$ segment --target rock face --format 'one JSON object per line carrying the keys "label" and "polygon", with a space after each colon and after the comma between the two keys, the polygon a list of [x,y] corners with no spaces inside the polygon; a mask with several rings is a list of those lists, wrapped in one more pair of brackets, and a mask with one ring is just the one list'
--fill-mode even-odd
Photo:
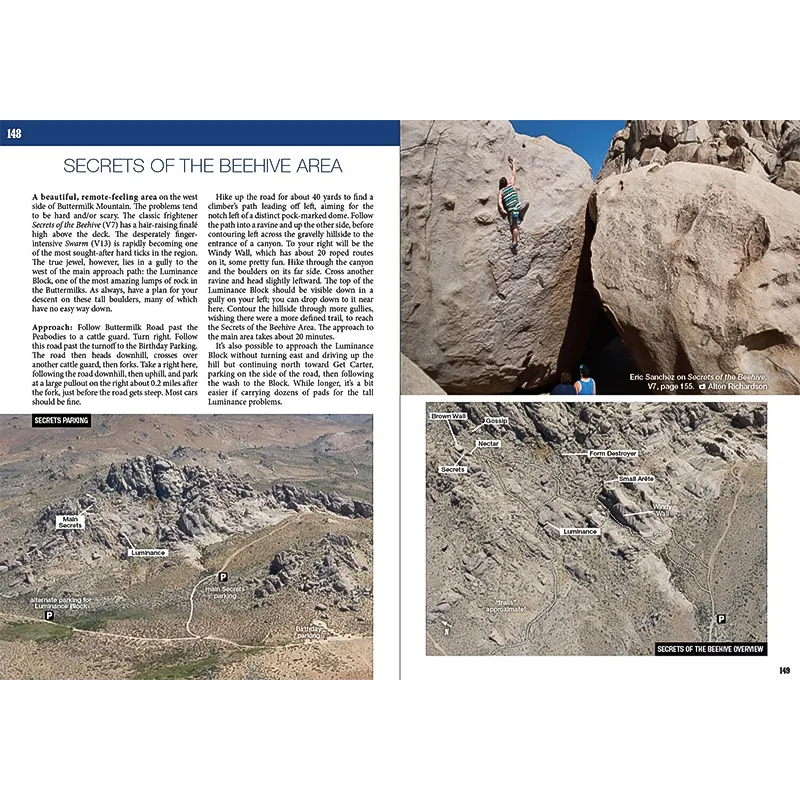
{"label": "rock face", "polygon": [[[797,393],[800,389],[800,197],[755,176],[699,164],[673,163],[636,170],[601,181],[596,192],[596,232],[590,249],[594,287],[641,371],[661,374],[765,374],[770,393]],[[700,391],[714,393],[714,388],[708,386]]]}
{"label": "rock face", "polygon": [[341,496],[334,492],[313,492],[303,487],[286,484],[276,484],[272,489],[272,494],[279,503],[292,510],[299,510],[301,506],[320,508],[341,516],[351,517],[372,518],[373,514],[373,506],[367,502]]}
{"label": "rock face", "polygon": [[[300,591],[329,596],[338,604],[341,611],[353,611],[358,609],[352,604],[341,605],[342,600],[352,600],[363,594],[357,590],[360,582],[358,576],[362,572],[366,572],[371,561],[371,552],[364,551],[346,535],[330,533],[306,550],[284,550],[274,556],[263,578],[254,590],[255,597],[260,598],[277,593],[286,588],[293,587]],[[324,610],[328,607],[323,604],[319,609]]]}
{"label": "rock face", "polygon": [[[593,187],[590,168],[577,154],[545,137],[532,138],[516,134],[509,122],[410,121],[401,126],[401,346],[404,353],[447,392],[507,392],[525,384],[532,388],[553,379],[568,319],[584,239],[587,202]],[[521,245],[517,254],[512,254],[509,225],[497,210],[498,179],[511,174],[507,157],[516,157],[518,168],[517,185],[522,202],[531,204],[521,230]]]}
{"label": "rock face", "polygon": [[[18,554],[19,562],[0,572],[10,572],[15,580],[32,563],[40,564],[64,557],[77,557],[94,560],[122,557],[129,546],[145,547],[211,543],[270,524],[288,510],[316,509],[351,518],[373,518],[371,503],[332,492],[314,492],[302,486],[279,484],[264,492],[234,473],[195,464],[181,466],[167,459],[149,455],[135,457],[111,465],[105,478],[97,483],[97,493],[87,493],[77,498],[69,497],[46,505],[27,532],[26,540],[39,542]],[[86,528],[75,530],[56,530],[56,516],[84,514]],[[336,546],[338,540],[331,534],[330,547]],[[7,559],[0,566],[8,566]]]}
{"label": "rock face", "polygon": [[166,501],[179,498],[193,498],[198,495],[211,493],[239,497],[253,497],[253,488],[239,479],[217,470],[207,470],[198,466],[179,466],[169,460],[149,455],[145,457],[135,457],[118,464],[112,464],[101,490],[105,491],[109,489],[122,494],[134,494],[141,498],[155,498],[161,501]]}
{"label": "rock face", "polygon": [[611,175],[627,172],[643,166],[672,163],[677,161],[721,166],[753,175],[764,180],[770,180],[786,190],[800,192],[800,120],[635,120],[627,122],[626,127],[615,135],[598,178],[602,180]]}
{"label": "rock face", "polygon": [[401,394],[446,394],[442,388],[434,381],[430,378],[412,361],[401,353]]}

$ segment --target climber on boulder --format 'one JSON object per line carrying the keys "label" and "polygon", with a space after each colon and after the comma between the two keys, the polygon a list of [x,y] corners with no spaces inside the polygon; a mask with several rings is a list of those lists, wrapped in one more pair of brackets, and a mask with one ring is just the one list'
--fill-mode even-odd
{"label": "climber on boulder", "polygon": [[510,227],[512,238],[512,252],[516,252],[519,242],[519,228],[529,207],[530,203],[521,204],[516,188],[516,160],[509,156],[508,160],[512,170],[510,182],[505,176],[499,179],[498,208],[502,216],[507,217]]}

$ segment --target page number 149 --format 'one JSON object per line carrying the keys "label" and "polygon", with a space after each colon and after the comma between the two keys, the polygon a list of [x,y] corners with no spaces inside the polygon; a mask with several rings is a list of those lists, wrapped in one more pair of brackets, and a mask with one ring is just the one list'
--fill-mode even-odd
{"label": "page number 149", "polygon": [[22,139],[22,128],[8,128],[7,131],[7,139]]}

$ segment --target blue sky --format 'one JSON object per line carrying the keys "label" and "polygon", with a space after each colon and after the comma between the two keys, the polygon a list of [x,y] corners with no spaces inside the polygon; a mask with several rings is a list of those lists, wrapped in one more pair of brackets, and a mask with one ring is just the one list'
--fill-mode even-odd
{"label": "blue sky", "polygon": [[535,120],[523,121],[511,120],[513,127],[518,133],[534,136],[544,135],[559,143],[568,147],[581,156],[589,163],[595,176],[601,167],[614,133],[624,127],[625,120],[605,120],[555,121]]}

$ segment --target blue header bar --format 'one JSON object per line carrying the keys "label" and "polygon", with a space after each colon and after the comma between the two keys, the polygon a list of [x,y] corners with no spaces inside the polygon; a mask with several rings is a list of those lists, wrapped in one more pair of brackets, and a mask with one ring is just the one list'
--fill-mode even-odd
{"label": "blue header bar", "polygon": [[19,146],[400,146],[400,121],[140,121],[0,121],[0,144]]}

